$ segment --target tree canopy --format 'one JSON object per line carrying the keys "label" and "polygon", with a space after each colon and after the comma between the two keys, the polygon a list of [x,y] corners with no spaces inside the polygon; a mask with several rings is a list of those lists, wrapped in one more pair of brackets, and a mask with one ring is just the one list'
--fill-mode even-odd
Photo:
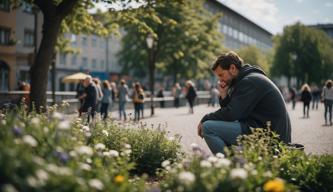
{"label": "tree canopy", "polygon": [[252,65],[258,66],[266,72],[266,74],[269,74],[270,66],[269,57],[269,53],[263,53],[259,48],[252,46],[246,46],[248,47],[244,47],[239,50],[238,53],[245,63],[248,63]]}
{"label": "tree canopy", "polygon": [[148,52],[146,42],[146,38],[149,33],[153,34],[156,43],[153,50],[157,69],[159,74],[172,76],[174,81],[177,81],[179,77],[186,78],[200,78],[209,75],[209,65],[214,57],[222,50],[222,37],[220,32],[218,32],[218,21],[222,15],[214,15],[204,8],[204,1],[177,0],[179,1],[156,1],[155,5],[149,7],[149,14],[143,15],[138,15],[138,19],[147,25],[152,31],[143,31],[135,25],[128,25],[124,28],[126,32],[122,40],[123,45],[122,49],[119,53],[120,62],[123,66],[123,73],[133,72],[133,76],[143,76],[147,74],[148,56]]}
{"label": "tree canopy", "polygon": [[333,45],[332,41],[324,32],[314,28],[304,26],[300,23],[285,27],[283,31],[283,34],[275,37],[276,49],[272,70],[272,74],[276,76],[284,75],[289,79],[296,76],[298,84],[303,83],[319,83],[328,78],[332,77],[333,71]]}

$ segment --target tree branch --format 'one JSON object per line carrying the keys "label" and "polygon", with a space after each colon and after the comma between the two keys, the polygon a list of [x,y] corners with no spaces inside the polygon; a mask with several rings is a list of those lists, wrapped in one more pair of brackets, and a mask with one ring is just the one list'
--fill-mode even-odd
{"label": "tree branch", "polygon": [[47,12],[53,8],[55,8],[56,7],[52,0],[34,0],[34,2],[33,3],[38,6],[41,11],[43,12]]}
{"label": "tree branch", "polygon": [[[71,13],[73,9],[73,8],[78,2],[78,0],[63,0],[57,7],[57,11],[59,15],[64,17]],[[44,0],[40,0],[42,1]]]}

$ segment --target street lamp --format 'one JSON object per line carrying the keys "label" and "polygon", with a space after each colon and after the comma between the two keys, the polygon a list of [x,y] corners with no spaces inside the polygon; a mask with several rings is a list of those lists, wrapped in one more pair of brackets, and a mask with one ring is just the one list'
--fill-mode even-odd
{"label": "street lamp", "polygon": [[148,49],[148,57],[149,71],[150,89],[150,93],[151,111],[151,116],[155,115],[154,114],[154,81],[155,65],[155,61],[153,51],[154,53],[154,39],[152,35],[153,34],[148,34],[147,39],[146,37],[146,42]]}

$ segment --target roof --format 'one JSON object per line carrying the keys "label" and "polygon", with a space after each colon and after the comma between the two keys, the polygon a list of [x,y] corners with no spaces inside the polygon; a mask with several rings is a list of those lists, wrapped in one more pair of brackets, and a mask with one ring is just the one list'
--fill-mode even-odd
{"label": "roof", "polygon": [[260,26],[246,17],[235,11],[221,2],[217,0],[209,0],[217,4],[221,7],[228,10],[229,11],[240,17],[250,23],[254,25],[260,29],[265,32],[269,35],[272,36],[272,33]]}

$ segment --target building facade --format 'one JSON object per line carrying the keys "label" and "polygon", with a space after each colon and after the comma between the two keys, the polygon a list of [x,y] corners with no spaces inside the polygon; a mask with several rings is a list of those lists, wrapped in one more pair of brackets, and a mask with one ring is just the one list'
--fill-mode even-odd
{"label": "building facade", "polygon": [[332,38],[333,38],[333,24],[331,23],[329,24],[321,24],[313,25],[309,25],[309,27],[311,27],[319,29],[323,31],[329,36]]}
{"label": "building facade", "polygon": [[217,0],[207,0],[205,5],[208,10],[213,13],[222,13],[223,15],[221,19],[219,28],[220,32],[224,35],[224,40],[223,45],[227,48],[233,50],[237,50],[245,46],[251,45],[256,47],[260,49],[265,52],[271,50],[272,46],[272,34],[268,31],[258,25],[247,18],[238,13]]}

